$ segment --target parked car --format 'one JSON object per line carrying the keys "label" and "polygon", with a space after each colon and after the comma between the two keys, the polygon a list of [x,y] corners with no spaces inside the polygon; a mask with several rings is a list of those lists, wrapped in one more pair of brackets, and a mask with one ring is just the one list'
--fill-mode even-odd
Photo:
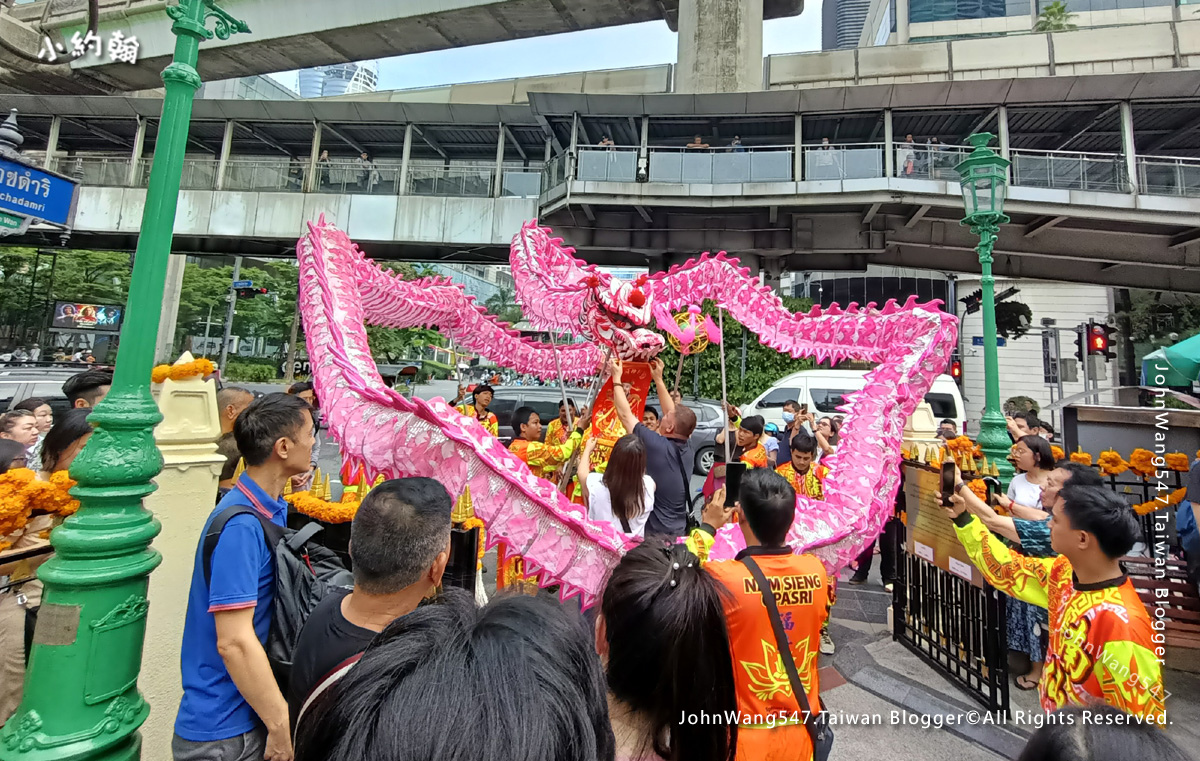
{"label": "parked car", "polygon": [[[866,371],[846,370],[804,370],[783,378],[742,410],[745,415],[762,415],[766,422],[783,426],[782,408],[787,401],[794,400],[807,407],[818,419],[824,415],[839,414],[838,408],[844,404],[844,396],[861,389],[865,383]],[[965,408],[959,387],[950,375],[942,374],[937,377],[924,399],[931,406],[935,422],[944,419],[953,419],[961,432],[965,432],[966,417]]]}
{"label": "parked car", "polygon": [[[697,425],[689,440],[693,453],[693,472],[705,477],[714,465],[716,451],[716,435],[721,430],[723,417],[721,410],[721,402],[717,400],[684,396],[682,403],[696,413]],[[661,412],[661,405],[656,397],[651,397],[649,403]]]}
{"label": "parked car", "polygon": [[49,403],[55,414],[65,412],[71,406],[62,391],[62,385],[71,377],[83,370],[75,368],[47,367],[26,367],[24,368],[0,368],[0,413],[7,411],[12,405],[32,397],[42,398]]}

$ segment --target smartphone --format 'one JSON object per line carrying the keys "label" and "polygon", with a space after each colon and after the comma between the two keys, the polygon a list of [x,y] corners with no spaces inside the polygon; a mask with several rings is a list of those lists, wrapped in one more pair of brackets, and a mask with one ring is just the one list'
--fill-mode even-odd
{"label": "smartphone", "polygon": [[941,467],[941,506],[948,507],[953,504],[950,497],[954,490],[956,477],[956,465],[952,462],[944,462]]}
{"label": "smartphone", "polygon": [[725,507],[732,508],[738,500],[742,475],[747,468],[745,463],[738,462],[736,463],[729,463],[726,467],[726,474],[725,487],[726,491],[725,502]]}

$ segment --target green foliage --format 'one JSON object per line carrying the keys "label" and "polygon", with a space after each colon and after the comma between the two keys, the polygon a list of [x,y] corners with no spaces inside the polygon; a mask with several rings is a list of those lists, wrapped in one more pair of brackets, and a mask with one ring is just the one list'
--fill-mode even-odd
{"label": "green foliage", "polygon": [[224,376],[227,381],[234,382],[266,383],[276,380],[279,376],[277,368],[269,364],[232,359],[227,362]]}
{"label": "green foliage", "polygon": [[[251,280],[255,286],[268,288],[268,294],[236,301],[232,332],[243,339],[266,338],[268,343],[283,345],[289,338],[297,302],[298,268],[293,261],[278,261],[259,267],[243,267],[239,275],[240,279]],[[205,334],[205,323],[211,313],[211,323],[208,329],[209,335],[219,337],[222,333],[232,279],[232,266],[205,267],[189,262],[185,268],[176,329],[176,344],[180,347],[185,337],[190,335],[201,336]]]}
{"label": "green foliage", "polygon": [[[1151,342],[1156,346],[1169,345],[1200,332],[1200,300],[1191,294],[1169,293],[1161,291],[1131,290],[1129,316],[1131,324],[1132,339],[1136,343]],[[1178,339],[1174,340],[1168,338],[1170,333],[1178,333]],[[1119,316],[1127,313],[1118,311]]]}
{"label": "green foliage", "polygon": [[72,301],[124,305],[127,297],[131,268],[131,255],[123,252],[64,250],[38,257],[36,248],[0,248],[0,323],[38,328],[47,326],[53,301]]}
{"label": "green foliage", "polygon": [[375,326],[367,326],[366,331],[374,359],[383,360],[388,364],[393,364],[420,354],[424,347],[431,344],[442,345],[442,337],[437,331],[420,328],[397,329]]}
{"label": "green foliage", "polygon": [[[723,339],[725,343],[727,387],[730,401],[736,404],[744,404],[750,402],[784,376],[802,370],[815,368],[814,360],[808,358],[796,359],[761,344],[753,332],[746,331],[747,360],[745,380],[741,376],[741,353],[743,330],[741,324],[726,315],[724,321]],[[721,399],[720,352],[719,347],[712,345],[699,355],[699,397]],[[673,388],[680,354],[668,345],[660,356],[665,364],[664,377],[668,386]],[[693,357],[687,357],[685,361],[679,388],[684,394],[690,396],[693,392]],[[793,312],[807,311],[813,305],[810,299],[783,298],[784,307]],[[707,301],[703,306],[703,311],[717,321],[715,305]]]}
{"label": "green foliage", "polygon": [[1038,16],[1038,20],[1034,27],[1034,32],[1050,32],[1073,31],[1078,28],[1072,21],[1077,17],[1068,10],[1066,3],[1061,0],[1056,0],[1044,8]]}
{"label": "green foliage", "polygon": [[1005,401],[1003,405],[1003,410],[1006,415],[1010,415],[1016,412],[1032,412],[1036,414],[1040,413],[1040,406],[1038,402],[1030,397],[1026,396],[1016,396]]}
{"label": "green foliage", "polygon": [[1031,309],[1025,303],[1013,301],[1004,301],[995,305],[995,314],[997,334],[1007,339],[1018,339],[1027,333],[1032,324],[1033,316]]}
{"label": "green foliage", "polygon": [[502,321],[515,325],[523,319],[522,308],[515,302],[513,290],[502,288],[487,300],[484,305],[488,311]]}

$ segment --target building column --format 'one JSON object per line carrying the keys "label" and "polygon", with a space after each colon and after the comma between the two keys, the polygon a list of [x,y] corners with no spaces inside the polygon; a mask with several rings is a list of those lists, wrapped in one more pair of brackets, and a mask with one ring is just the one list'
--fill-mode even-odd
{"label": "building column", "polygon": [[318,162],[321,151],[322,135],[323,130],[320,121],[313,120],[313,135],[311,143],[307,175],[304,187],[305,192],[321,192]]}
{"label": "building column", "polygon": [[544,154],[544,164],[548,164],[552,160],[552,155],[553,147],[551,138],[547,137],[545,141]]}
{"label": "building column", "polygon": [[496,157],[495,173],[493,187],[493,197],[499,198],[502,194],[503,186],[503,164],[505,153],[505,146],[506,138],[503,123],[499,123]]}
{"label": "building column", "polygon": [[568,182],[574,179],[576,174],[576,168],[578,161],[578,148],[579,116],[577,112],[573,114],[572,128],[569,148],[568,153],[566,176]]}
{"label": "building column", "polygon": [[227,120],[224,129],[220,154],[215,178],[214,189],[218,190],[222,190],[224,186],[226,178],[228,162],[231,154],[233,138],[236,126],[235,120]]}
{"label": "building column", "polygon": [[[1000,156],[1011,163],[1010,139],[1007,106],[1001,104],[997,110]],[[1011,164],[1005,170],[1011,185],[1011,177],[1012,175]]]}
{"label": "building column", "polygon": [[413,126],[410,122],[405,128],[402,152],[402,160],[400,174],[396,190],[398,195],[407,195],[407,181],[409,169],[413,134]]}
{"label": "building column", "polygon": [[891,178],[895,176],[895,157],[893,127],[892,114],[891,109],[885,109],[884,112],[884,165],[885,177]]}
{"label": "building column", "polygon": [[173,345],[177,322],[177,315],[181,295],[186,264],[186,255],[173,253],[168,256],[166,280],[162,296],[163,301],[155,352],[155,361],[160,364],[170,362],[174,359]]}
{"label": "building column", "polygon": [[1122,148],[1124,153],[1130,193],[1136,195],[1139,191],[1137,158],[1131,104],[1127,101],[1121,101],[1120,106]]}
{"label": "building column", "polygon": [[895,0],[896,16],[896,44],[908,44],[910,39],[909,34],[909,0]]}
{"label": "building column", "polygon": [[793,175],[794,181],[798,182],[803,180],[803,140],[802,117],[801,113],[794,116],[794,162]]}
{"label": "building column", "polygon": [[49,169],[53,169],[55,160],[54,155],[58,148],[59,137],[61,128],[62,120],[61,116],[55,115],[52,119],[47,140],[47,145],[46,154],[43,163],[43,168]]}
{"label": "building column", "polygon": [[137,117],[137,123],[131,155],[130,163],[127,174],[126,185],[132,187],[138,184],[138,180],[141,160],[143,153],[148,120],[144,117]]}
{"label": "building column", "polygon": [[742,92],[763,90],[763,0],[680,0],[678,15],[677,92],[690,93]]}

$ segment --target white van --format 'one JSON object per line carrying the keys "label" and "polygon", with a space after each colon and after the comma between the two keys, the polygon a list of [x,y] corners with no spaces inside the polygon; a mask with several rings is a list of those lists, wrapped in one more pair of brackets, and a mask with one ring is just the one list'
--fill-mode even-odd
{"label": "white van", "polygon": [[[818,418],[840,414],[838,409],[843,403],[844,396],[863,387],[866,371],[813,369],[797,372],[782,379],[742,410],[745,415],[761,415],[768,424],[772,422],[783,428],[782,408],[787,401],[794,400],[807,407]],[[943,419],[954,419],[959,431],[965,432],[966,414],[959,388],[950,375],[942,374],[937,377],[925,398],[932,408],[935,424]]]}

